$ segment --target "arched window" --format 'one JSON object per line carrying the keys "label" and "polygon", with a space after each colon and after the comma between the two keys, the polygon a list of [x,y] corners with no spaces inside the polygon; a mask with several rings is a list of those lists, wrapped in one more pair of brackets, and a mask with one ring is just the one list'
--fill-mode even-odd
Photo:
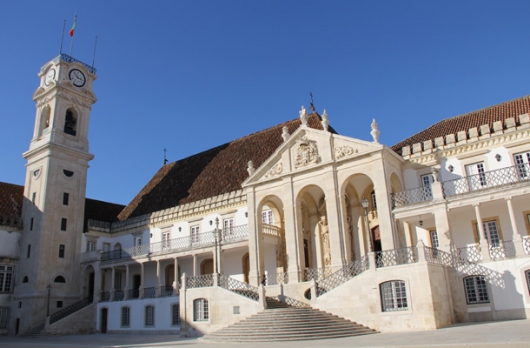
{"label": "arched window", "polygon": [[124,327],[129,327],[130,325],[130,307],[122,307],[121,310],[121,326]]}
{"label": "arched window", "polygon": [[22,282],[24,283],[28,283],[29,282],[29,278],[26,276],[25,275]]}
{"label": "arched window", "polygon": [[58,276],[54,279],[54,283],[66,283],[65,279],[64,277],[59,275],[60,276]]}
{"label": "arched window", "polygon": [[470,276],[463,279],[466,299],[467,304],[488,303],[490,302],[488,292],[487,285],[484,276]]}
{"label": "arched window", "polygon": [[208,301],[207,300],[203,298],[198,298],[200,299],[195,299],[193,302],[193,320],[196,321],[208,321],[209,317],[208,305]]}
{"label": "arched window", "polygon": [[65,118],[64,129],[64,133],[71,135],[76,136],[77,130],[77,116],[74,111],[75,110],[69,109],[66,111]]}
{"label": "arched window", "polygon": [[406,292],[405,282],[401,280],[394,280],[392,281],[388,281],[380,284],[380,292],[382,307],[382,312],[395,311],[400,311],[408,309],[408,302]]}
{"label": "arched window", "polygon": [[154,326],[154,306],[150,305],[149,305],[145,307],[145,326]]}
{"label": "arched window", "polygon": [[51,109],[49,105],[46,105],[42,110],[40,118],[40,134],[41,136],[44,130],[49,128],[50,124],[50,119]]}

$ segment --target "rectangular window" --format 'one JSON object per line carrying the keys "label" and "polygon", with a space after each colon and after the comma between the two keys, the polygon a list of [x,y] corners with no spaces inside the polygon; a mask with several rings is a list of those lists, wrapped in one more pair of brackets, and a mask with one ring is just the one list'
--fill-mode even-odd
{"label": "rectangular window", "polygon": [[180,323],[180,308],[179,304],[175,304],[173,305],[172,306],[172,325],[179,325]]}
{"label": "rectangular window", "polygon": [[33,192],[32,195],[32,203],[35,204],[36,198],[36,192]]}
{"label": "rectangular window", "polygon": [[124,327],[129,327],[130,325],[130,307],[122,307],[121,312],[121,326]]}
{"label": "rectangular window", "polygon": [[393,311],[398,311],[407,310],[408,306],[406,293],[405,282],[398,280],[396,281],[389,281],[381,284],[380,289],[382,305],[382,312]]}
{"label": "rectangular window", "polygon": [[437,231],[433,230],[435,231],[430,231],[430,235],[431,243],[432,248],[439,248],[439,242],[438,238]]}
{"label": "rectangular window", "polygon": [[64,194],[63,192],[63,205],[68,206],[69,202],[69,194],[65,192]]}
{"label": "rectangular window", "polygon": [[142,238],[141,236],[138,236],[134,237],[134,250],[135,254],[141,254],[142,252]]}
{"label": "rectangular window", "polygon": [[465,166],[466,170],[469,189],[471,191],[483,188],[487,186],[487,183],[484,165],[481,161],[481,163],[477,163]]}
{"label": "rectangular window", "polygon": [[145,326],[154,326],[154,306],[146,306],[145,309]]}
{"label": "rectangular window", "polygon": [[31,250],[31,245],[28,245],[27,250],[27,258],[30,258]]}
{"label": "rectangular window", "polygon": [[90,252],[97,250],[96,249],[96,242],[92,241],[87,241],[87,250],[85,251]]}
{"label": "rectangular window", "polygon": [[483,276],[471,276],[464,279],[464,286],[467,304],[471,304],[484,303],[489,303],[489,297],[487,287],[487,285]]}
{"label": "rectangular window", "polygon": [[109,243],[103,243],[103,251],[106,252],[110,251],[110,248],[111,244]]}
{"label": "rectangular window", "polygon": [[190,229],[191,242],[194,243],[198,243],[199,241],[200,226],[196,225],[198,226],[191,226]]}
{"label": "rectangular window", "polygon": [[13,282],[14,266],[12,266],[0,265],[0,293],[10,293],[14,290],[12,288],[13,286]]}
{"label": "rectangular window", "polygon": [[120,272],[115,272],[115,280],[114,289],[117,290],[121,290],[122,288],[122,273]]}
{"label": "rectangular window", "polygon": [[500,245],[500,240],[496,220],[491,220],[493,221],[487,221],[483,222],[483,228],[486,235],[486,238],[491,246],[494,247],[499,247]]}
{"label": "rectangular window", "polygon": [[61,221],[61,231],[66,231],[67,227],[67,220],[66,218],[62,218]]}
{"label": "rectangular window", "polygon": [[30,221],[30,231],[34,230],[33,229],[34,223],[34,218],[31,218]]}
{"label": "rectangular window", "polygon": [[162,248],[165,249],[169,249],[170,247],[170,242],[171,234],[168,230],[168,232],[163,232],[162,235]]}
{"label": "rectangular window", "polygon": [[432,174],[421,175],[422,186],[423,188],[422,194],[423,196],[423,200],[428,200],[432,199],[432,192],[431,185],[434,181],[434,178]]}
{"label": "rectangular window", "polygon": [[193,301],[193,320],[196,321],[208,321],[209,317],[208,306],[208,302],[205,298],[201,298]]}
{"label": "rectangular window", "polygon": [[262,223],[271,225],[274,223],[273,219],[273,215],[271,210],[269,209],[262,211]]}
{"label": "rectangular window", "polygon": [[234,219],[232,218],[228,218],[230,219],[224,219],[223,222],[223,235],[225,236],[229,236],[233,234],[234,230]]}
{"label": "rectangular window", "polygon": [[64,258],[65,256],[65,245],[60,244],[59,247],[59,252],[58,257],[60,258]]}
{"label": "rectangular window", "polygon": [[8,328],[9,314],[9,308],[7,307],[0,307],[0,329],[6,329]]}
{"label": "rectangular window", "polygon": [[56,303],[56,307],[58,308],[62,308],[63,306],[63,301],[57,301]]}
{"label": "rectangular window", "polygon": [[521,179],[526,179],[529,177],[530,169],[530,152],[525,152],[523,153],[515,154],[514,156],[514,160],[517,171],[518,174]]}

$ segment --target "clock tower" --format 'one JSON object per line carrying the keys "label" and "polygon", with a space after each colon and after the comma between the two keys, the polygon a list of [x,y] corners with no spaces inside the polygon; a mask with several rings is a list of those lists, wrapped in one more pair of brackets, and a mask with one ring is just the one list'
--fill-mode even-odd
{"label": "clock tower", "polygon": [[15,334],[24,334],[44,324],[47,316],[81,299],[80,270],[81,243],[84,221],[84,210],[88,162],[94,158],[89,152],[88,131],[91,107],[97,101],[92,89],[93,82],[97,77],[93,67],[64,54],[60,54],[42,67],[39,73],[40,84],[33,96],[36,106],[35,127],[28,151],[22,155],[27,160],[23,210],[23,226],[19,270],[15,285],[15,292],[11,317]]}

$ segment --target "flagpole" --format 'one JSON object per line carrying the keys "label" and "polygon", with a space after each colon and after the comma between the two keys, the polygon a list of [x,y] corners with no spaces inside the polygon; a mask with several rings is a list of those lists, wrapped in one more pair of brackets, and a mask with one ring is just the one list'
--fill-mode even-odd
{"label": "flagpole", "polygon": [[94,64],[96,52],[97,40],[97,35],[95,38],[94,52],[93,55],[92,66],[94,69]]}
{"label": "flagpole", "polygon": [[64,34],[65,28],[66,20],[64,20],[63,25],[62,34],[60,48],[60,54],[62,54],[62,50],[64,38]]}
{"label": "flagpole", "polygon": [[[68,55],[72,56],[73,45],[75,36],[75,32],[72,32],[72,37],[70,49],[70,54]],[[74,31],[75,29],[77,18],[77,14],[75,14],[73,28]]]}

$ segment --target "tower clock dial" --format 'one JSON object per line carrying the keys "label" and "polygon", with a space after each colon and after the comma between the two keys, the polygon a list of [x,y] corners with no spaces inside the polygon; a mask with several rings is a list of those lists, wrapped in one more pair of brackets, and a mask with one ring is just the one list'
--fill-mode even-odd
{"label": "tower clock dial", "polygon": [[47,87],[50,83],[55,77],[55,69],[51,68],[46,75],[45,80],[45,84]]}
{"label": "tower clock dial", "polygon": [[69,77],[75,87],[81,87],[85,85],[86,79],[85,75],[79,70],[77,69],[71,69],[69,73]]}

